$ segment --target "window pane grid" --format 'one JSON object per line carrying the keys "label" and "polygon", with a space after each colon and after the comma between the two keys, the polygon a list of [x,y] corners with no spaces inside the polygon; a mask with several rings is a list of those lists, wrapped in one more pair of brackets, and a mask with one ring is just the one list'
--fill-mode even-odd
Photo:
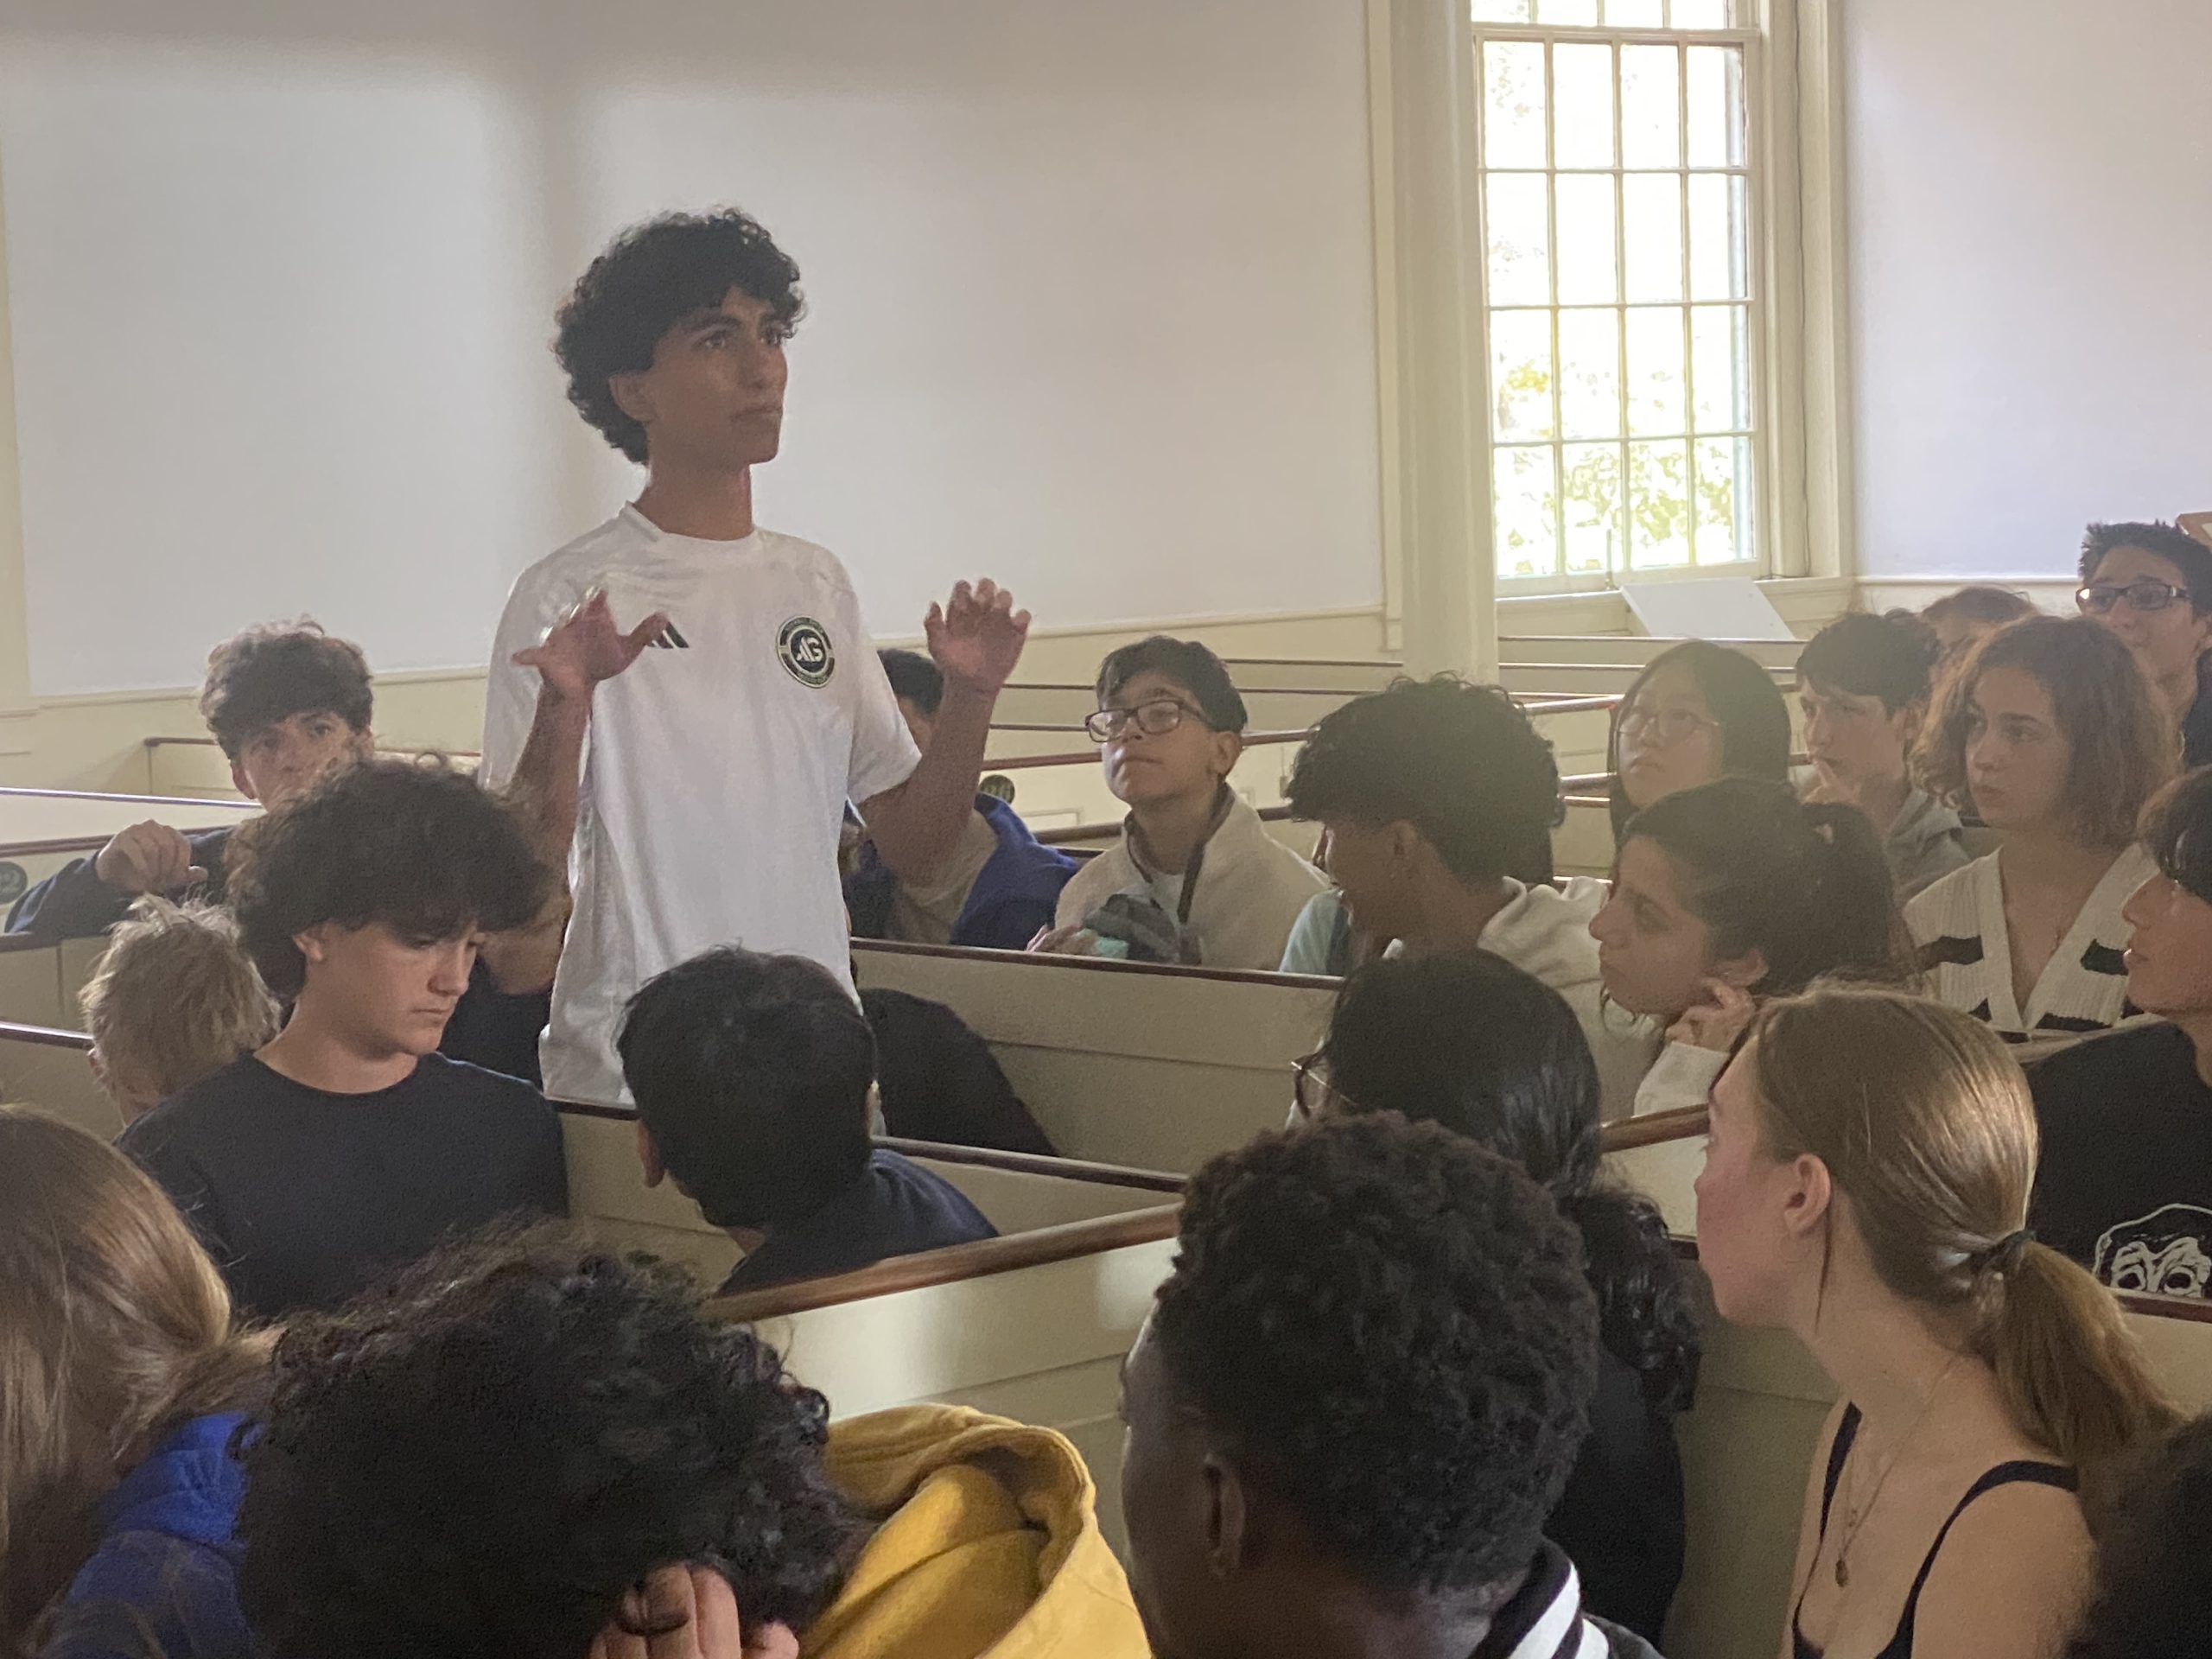
{"label": "window pane grid", "polygon": [[[1755,398],[1753,246],[1750,220],[1749,36],[1735,29],[1738,11],[1725,0],[1476,0],[1476,18],[1521,27],[1477,31],[1485,238],[1489,251],[1499,578],[1505,580],[1611,579],[1652,570],[1758,563],[1754,490],[1761,434]],[[1605,190],[1601,198],[1578,184],[1571,215],[1563,184],[1580,179]],[[1610,64],[1609,86],[1590,79],[1599,58]],[[1577,54],[1572,77],[1560,72],[1565,53]]]}

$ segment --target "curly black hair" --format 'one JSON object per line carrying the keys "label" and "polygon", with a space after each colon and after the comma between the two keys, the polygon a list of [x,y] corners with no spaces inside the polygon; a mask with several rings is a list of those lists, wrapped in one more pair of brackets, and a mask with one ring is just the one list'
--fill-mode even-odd
{"label": "curly black hair", "polygon": [[1702,1344],[1688,1282],[1651,1199],[1601,1178],[1601,1078],[1578,1018],[1560,994],[1491,952],[1470,950],[1377,960],[1357,969],[1342,986],[1324,1047],[1332,1087],[1351,1112],[1399,1112],[1411,1121],[1435,1122],[1513,1161],[1548,1190],[1583,1236],[1589,1281],[1598,1297],[1603,1346],[1637,1374],[1647,1406],[1666,1416],[1688,1408],[1694,1398]]}
{"label": "curly black hair", "polygon": [[270,1405],[239,1434],[248,1485],[238,1517],[240,1601],[269,1659],[527,1659],[582,1655],[620,1611],[625,1592],[656,1568],[690,1562],[723,1573],[747,1618],[804,1628],[834,1599],[860,1529],[824,1471],[828,1404],[787,1377],[778,1353],[748,1330],[706,1319],[681,1268],[601,1251],[558,1225],[493,1234],[448,1249],[339,1313],[294,1321],[276,1347]]}
{"label": "curly black hair", "polygon": [[2196,1418],[2142,1446],[2089,1484],[2084,1499],[2098,1562],[2091,1602],[2065,1659],[2202,1659],[2212,1623],[2212,1583],[2202,1568],[2212,1542],[2212,1416]]}
{"label": "curly black hair", "polygon": [[1232,1437],[1332,1556],[1382,1591],[1504,1595],[1527,1569],[1586,1434],[1598,1357],[1597,1308],[1581,1266],[1580,1242],[1547,1194],[1516,1166],[1443,1128],[1382,1114],[1334,1118],[1260,1140],[1207,1163],[1189,1184],[1173,1273],[1160,1292],[1152,1329],[1174,1391],[1217,1429]]}
{"label": "curly black hair", "polygon": [[773,322],[786,334],[796,326],[805,309],[798,267],[756,219],[734,208],[705,214],[670,213],[627,228],[589,266],[556,315],[556,356],[569,378],[569,398],[588,423],[633,462],[647,461],[646,431],[617,405],[610,384],[616,375],[649,369],[660,342],[683,321],[721,306],[733,288],[765,304]]}
{"label": "curly black hair", "polygon": [[296,715],[327,712],[340,717],[355,733],[367,732],[372,717],[373,695],[370,667],[359,645],[331,637],[310,619],[248,628],[222,643],[210,654],[199,704],[203,720],[227,757],[235,761],[247,741],[258,733]]}
{"label": "curly black hair", "polygon": [[428,760],[378,760],[344,767],[289,803],[235,831],[228,850],[227,897],[238,922],[242,943],[271,991],[281,998],[296,997],[305,983],[305,961],[294,938],[324,921],[353,929],[379,923],[406,939],[441,940],[519,927],[541,913],[555,879],[534,855],[515,810],[439,758]]}
{"label": "curly black hair", "polygon": [[1508,875],[1532,884],[1552,879],[1550,837],[1565,813],[1553,747],[1503,690],[1446,675],[1425,681],[1401,680],[1385,690],[1348,702],[1321,719],[1295,761],[1285,791],[1293,816],[1305,821],[1338,819],[1371,828],[1402,822],[1413,823],[1451,871],[1464,881],[1495,881]]}

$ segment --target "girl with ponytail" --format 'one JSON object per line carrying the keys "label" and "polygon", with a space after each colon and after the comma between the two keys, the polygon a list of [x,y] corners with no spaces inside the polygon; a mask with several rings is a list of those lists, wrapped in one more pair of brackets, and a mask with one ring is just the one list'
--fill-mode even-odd
{"label": "girl with ponytail", "polygon": [[1995,1033],[1967,1014],[1890,990],[1833,988],[1769,1004],[1713,1092],[1707,1165],[1696,1185],[1700,1255],[1723,1317],[1796,1334],[1838,1385],[1842,1399],[1821,1439],[1808,1488],[1786,1654],[1810,1659],[2030,1659],[2061,1654],[2086,1588],[2091,1551],[2075,1492],[2079,1478],[2173,1415],[2109,1293],[2024,1226],[2039,1145],[2025,1080]]}
{"label": "girl with ponytail", "polygon": [[1905,984],[1915,975],[1884,851],[1862,811],[1840,803],[1801,803],[1786,784],[1731,778],[1666,797],[1629,820],[1618,850],[1611,898],[1592,922],[1606,995],[1613,1004],[1666,1033],[1667,1046],[1637,1094],[1637,1114],[1701,1103],[1762,999],[1796,993],[1825,975]]}
{"label": "girl with ponytail", "polygon": [[1344,982],[1324,1049],[1300,1069],[1300,1116],[1391,1111],[1440,1124],[1516,1162],[1547,1189],[1583,1234],[1588,1276],[1599,1299],[1602,1348],[1590,1437],[1545,1530],[1578,1567],[1588,1609],[1656,1643],[1683,1568],[1683,1478],[1672,1421],[1690,1404],[1699,1363],[1699,1332],[1683,1272],[1650,1200],[1600,1178],[1600,1077],[1576,1014],[1560,995],[1490,951],[1466,950],[1381,960],[1358,969]]}

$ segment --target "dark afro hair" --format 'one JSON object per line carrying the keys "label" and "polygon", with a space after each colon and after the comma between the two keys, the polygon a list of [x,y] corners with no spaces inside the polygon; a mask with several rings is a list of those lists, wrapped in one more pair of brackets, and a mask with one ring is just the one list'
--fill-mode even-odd
{"label": "dark afro hair", "polygon": [[238,919],[242,943],[274,994],[295,998],[304,986],[306,965],[295,936],[327,921],[353,930],[379,923],[404,938],[433,942],[518,928],[537,917],[549,898],[554,877],[535,856],[513,809],[439,758],[374,760],[340,768],[302,795],[234,832],[228,854],[227,898]]}
{"label": "dark afro hair", "polygon": [[1242,1449],[1256,1477],[1279,1491],[1330,1554],[1381,1592],[1504,1594],[1527,1569],[1586,1436],[1597,1359],[1597,1306],[1582,1268],[1580,1242],[1542,1189],[1514,1165],[1441,1127],[1380,1114],[1330,1120],[1260,1140],[1209,1162],[1188,1186],[1173,1273],[1159,1294],[1154,1331],[1175,1392]]}
{"label": "dark afro hair", "polygon": [[359,645],[328,636],[317,623],[305,618],[296,622],[258,626],[244,631],[216,647],[210,656],[200,701],[200,715],[227,757],[235,761],[247,741],[259,733],[296,715],[328,712],[342,719],[355,732],[366,732],[372,718],[373,694],[370,668]]}
{"label": "dark afro hair", "polygon": [[1553,747],[1503,690],[1445,676],[1426,681],[1401,680],[1384,691],[1347,702],[1322,719],[1297,758],[1285,791],[1293,815],[1304,821],[1343,820],[1373,829],[1403,821],[1416,828],[1450,871],[1463,881],[1494,881],[1510,874],[1528,882],[1549,879],[1549,837],[1565,814]]}
{"label": "dark afro hair", "polygon": [[237,1527],[244,1548],[238,1595],[267,1659],[582,1659],[633,1585],[658,1567],[694,1563],[727,1576],[747,1619],[804,1628],[833,1599],[856,1534],[855,1519],[824,1474],[827,1402],[788,1379],[777,1353],[749,1331],[705,1319],[680,1268],[601,1252],[556,1226],[454,1246],[335,1315],[295,1320],[276,1347],[271,1404],[240,1437],[248,1483]]}
{"label": "dark afro hair", "polygon": [[944,680],[942,671],[929,657],[908,649],[888,648],[879,651],[879,657],[896,699],[913,703],[925,716],[934,717],[940,710],[944,692]]}
{"label": "dark afro hair", "polygon": [[757,221],[740,210],[724,209],[709,214],[671,213],[631,226],[593,262],[558,312],[555,353],[569,378],[569,397],[587,421],[630,460],[643,465],[647,458],[645,429],[617,406],[610,384],[615,375],[649,369],[661,341],[684,320],[721,306],[733,288],[765,304],[773,322],[787,334],[804,312],[798,267]]}
{"label": "dark afro hair", "polygon": [[2139,1446],[2091,1482],[2084,1496],[2097,1561],[2095,1586],[2079,1632],[2066,1650],[2066,1659],[2202,1659],[2212,1620],[2212,1580],[2202,1569],[2206,1553],[2212,1548],[2212,1417],[2200,1417]]}

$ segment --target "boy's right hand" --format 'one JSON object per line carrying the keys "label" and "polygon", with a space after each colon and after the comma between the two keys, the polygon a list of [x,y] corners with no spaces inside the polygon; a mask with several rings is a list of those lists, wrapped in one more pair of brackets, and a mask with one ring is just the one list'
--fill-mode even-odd
{"label": "boy's right hand", "polygon": [[175,892],[207,880],[207,870],[194,864],[190,843],[181,833],[158,822],[148,821],[128,828],[111,839],[95,857],[94,874],[104,885],[131,896]]}
{"label": "boy's right hand", "polygon": [[550,630],[541,645],[514,655],[515,665],[537,668],[546,688],[564,699],[584,702],[596,685],[625,672],[670,623],[665,613],[655,613],[626,634],[616,626],[604,589],[596,589]]}
{"label": "boy's right hand", "polygon": [[[798,1659],[799,1642],[785,1625],[772,1624],[744,1630],[731,1586],[721,1574],[705,1567],[677,1566],[655,1570],[642,1586],[625,1596],[622,1619],[608,1626],[594,1642],[588,1659]],[[639,1636],[622,1628],[624,1624],[658,1633]]]}

